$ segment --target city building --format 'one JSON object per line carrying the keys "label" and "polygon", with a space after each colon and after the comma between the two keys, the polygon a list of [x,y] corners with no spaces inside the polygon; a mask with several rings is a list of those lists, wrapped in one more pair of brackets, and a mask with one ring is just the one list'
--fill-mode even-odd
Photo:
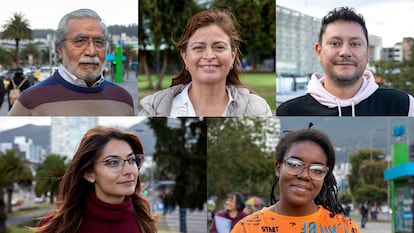
{"label": "city building", "polygon": [[392,47],[383,48],[382,50],[382,54],[381,59],[385,61],[389,61],[402,62],[410,59],[411,57],[411,46],[412,48],[414,38],[409,37],[405,37],[402,42],[398,42]]}
{"label": "city building", "polygon": [[52,117],[51,120],[50,139],[51,145],[51,149],[50,153],[57,154],[63,156],[67,156],[69,160],[72,158],[80,141],[87,130],[97,125],[98,121],[98,117]]}

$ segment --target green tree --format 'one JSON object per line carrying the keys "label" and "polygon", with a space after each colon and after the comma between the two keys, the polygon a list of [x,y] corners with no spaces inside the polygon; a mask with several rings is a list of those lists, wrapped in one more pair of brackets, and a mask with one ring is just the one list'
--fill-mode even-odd
{"label": "green tree", "polygon": [[[40,59],[40,53],[37,49],[33,43],[28,43],[24,49],[22,51],[22,57],[24,57],[24,63],[27,64],[31,65],[39,63]],[[32,55],[33,60],[31,64],[30,64],[28,59],[30,55],[31,57]]]}
{"label": "green tree", "polygon": [[36,174],[36,183],[35,190],[36,196],[46,195],[49,191],[50,199],[49,198],[50,203],[54,203],[54,197],[57,193],[61,179],[63,176],[67,167],[66,160],[66,156],[61,156],[57,154],[48,154],[45,159],[38,167]]}
{"label": "green tree", "polygon": [[14,189],[14,185],[15,183],[19,184],[23,186],[30,186],[33,179],[32,173],[29,166],[29,162],[25,160],[22,154],[13,149],[7,151],[4,153],[0,153],[0,155],[2,158],[2,162],[3,166],[1,167],[0,176],[4,176],[4,183],[2,187],[6,190],[7,196],[7,212],[10,213],[12,212],[12,197]]}
{"label": "green tree", "polygon": [[213,6],[218,7],[225,7],[230,8],[234,15],[240,26],[240,33],[245,42],[240,45],[242,54],[247,54],[254,70],[263,58],[275,58],[276,34],[276,13],[275,15],[276,4],[274,0],[257,0],[253,1],[249,0],[213,0]]}
{"label": "green tree", "polygon": [[[186,232],[186,227],[185,212],[186,208],[195,208],[202,209],[206,199],[206,160],[207,148],[206,139],[207,135],[206,128],[206,118],[180,118],[176,120],[177,122],[172,123],[170,118],[148,118],[148,124],[153,130],[157,140],[155,146],[154,159],[156,163],[159,176],[159,179],[175,180],[175,184],[173,190],[174,199],[175,199],[180,208],[180,232]],[[173,123],[174,127],[171,126]]]}
{"label": "green tree", "polygon": [[0,47],[0,64],[4,65],[8,65],[13,63],[14,57],[13,52],[8,49],[6,49],[2,47]]}
{"label": "green tree", "polygon": [[[171,38],[181,34],[189,17],[199,10],[201,9],[194,0],[178,0],[174,1],[164,0],[160,0],[156,1],[140,1],[139,14],[140,19],[139,32],[139,42],[140,46],[139,50],[140,62],[144,68],[144,71],[148,81],[148,89],[160,90],[161,86],[168,64],[168,58],[170,53],[174,48],[174,42]],[[154,85],[151,78],[151,71],[148,63],[153,63],[155,67],[157,79],[155,86]],[[152,48],[155,52],[155,60],[149,62],[149,55]]]}
{"label": "green tree", "polygon": [[354,194],[355,200],[356,202],[361,203],[367,202],[371,204],[375,203],[379,203],[383,202],[387,200],[387,189],[382,188],[372,184],[368,184],[368,185],[361,187],[356,190]]}
{"label": "green tree", "polygon": [[208,171],[207,178],[208,183],[207,188],[207,196],[217,196],[219,200],[223,200],[229,191],[238,191],[244,194],[256,195],[264,197],[268,197],[270,191],[272,179],[274,175],[274,159],[273,152],[265,150],[267,141],[267,135],[276,133],[274,125],[269,125],[269,120],[266,118],[208,118],[208,158],[207,167]]}
{"label": "green tree", "polygon": [[23,17],[25,16],[21,13],[15,13],[13,17],[7,21],[5,25],[3,25],[4,32],[3,30],[1,37],[3,39],[11,39],[15,41],[15,60],[18,65],[19,63],[19,44],[21,40],[27,39],[31,40],[32,38],[32,31],[28,20]]}
{"label": "green tree", "polygon": [[384,152],[380,150],[362,149],[350,155],[351,170],[348,178],[350,189],[357,202],[361,202],[368,201],[371,203],[375,202],[379,203],[386,200],[386,194],[384,199],[382,199],[382,196],[378,196],[381,198],[374,200],[370,198],[377,197],[374,195],[366,196],[366,199],[361,201],[364,197],[363,195],[366,191],[368,186],[372,185],[378,188],[378,194],[380,194],[387,191],[387,184],[383,178],[383,173],[387,167],[387,163],[384,159]]}
{"label": "green tree", "polygon": [[124,68],[125,74],[127,79],[129,79],[129,75],[128,68],[129,70],[130,61],[132,61],[137,60],[137,56],[136,51],[132,45],[126,45],[124,46],[123,47],[123,54],[126,58],[125,62],[124,63]]}

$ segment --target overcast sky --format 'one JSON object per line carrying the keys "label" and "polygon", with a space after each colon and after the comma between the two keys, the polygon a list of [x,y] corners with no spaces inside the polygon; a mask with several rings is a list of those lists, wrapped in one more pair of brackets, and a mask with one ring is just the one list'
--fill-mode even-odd
{"label": "overcast sky", "polygon": [[383,47],[392,47],[397,43],[402,41],[403,37],[414,37],[414,27],[411,25],[414,20],[414,0],[332,0],[328,1],[324,0],[276,0],[277,5],[279,5],[296,10],[315,17],[322,18],[331,10],[336,7],[347,6],[355,8],[357,12],[362,14],[364,16],[369,34],[376,35],[382,37]]}
{"label": "overcast sky", "polygon": [[29,22],[32,29],[56,29],[59,21],[65,14],[77,9],[84,8],[88,8],[92,9],[98,13],[107,25],[121,24],[120,25],[138,24],[138,0],[117,0],[113,1],[107,0],[59,0],[55,1],[49,0],[37,0],[33,1],[29,0],[7,0],[2,3],[0,7],[0,22],[1,30],[3,30],[3,26],[6,22],[8,20],[13,17],[14,13],[22,13]]}
{"label": "overcast sky", "polygon": [[[0,131],[4,131],[10,129],[17,128],[28,124],[41,125],[51,125],[51,117],[0,117]],[[127,128],[135,124],[136,124],[145,119],[145,117],[98,117],[98,124],[105,126],[119,127],[123,128]]]}

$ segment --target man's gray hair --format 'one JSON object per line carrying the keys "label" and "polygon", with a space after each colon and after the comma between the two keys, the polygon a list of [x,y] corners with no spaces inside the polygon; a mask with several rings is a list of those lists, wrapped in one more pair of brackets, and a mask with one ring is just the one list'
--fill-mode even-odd
{"label": "man's gray hair", "polygon": [[55,47],[54,52],[55,50],[54,61],[57,65],[58,64],[62,61],[58,58],[58,52],[57,54],[58,49],[62,44],[65,41],[67,33],[68,33],[67,28],[68,21],[71,19],[75,19],[90,18],[95,19],[101,22],[104,32],[105,39],[107,39],[107,29],[106,25],[102,21],[101,17],[94,11],[90,9],[79,9],[71,12],[62,17],[58,25],[58,27],[55,33],[54,43]]}

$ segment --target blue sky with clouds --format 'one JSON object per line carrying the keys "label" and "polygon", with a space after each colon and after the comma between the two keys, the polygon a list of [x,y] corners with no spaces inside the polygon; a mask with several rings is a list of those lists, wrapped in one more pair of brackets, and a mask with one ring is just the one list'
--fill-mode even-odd
{"label": "blue sky with clouds", "polygon": [[402,41],[403,37],[414,37],[414,27],[411,25],[414,20],[414,0],[347,0],[343,1],[337,0],[276,0],[276,4],[299,11],[308,15],[321,18],[335,7],[346,6],[353,7],[356,11],[364,16],[369,33],[375,35],[382,37],[383,47],[392,47],[397,43]]}

